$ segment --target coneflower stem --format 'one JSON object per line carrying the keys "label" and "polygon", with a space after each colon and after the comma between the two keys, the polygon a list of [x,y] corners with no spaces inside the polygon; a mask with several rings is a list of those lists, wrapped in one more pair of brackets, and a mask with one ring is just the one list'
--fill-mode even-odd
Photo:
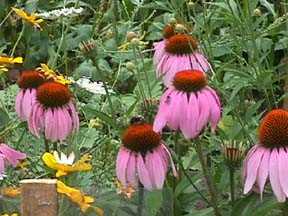
{"label": "coneflower stem", "polygon": [[45,138],[44,138],[45,152],[49,152],[50,151],[49,146],[49,141]]}
{"label": "coneflower stem", "polygon": [[23,23],[22,29],[13,47],[10,55],[11,56],[13,57],[16,49],[24,33],[26,24]]}
{"label": "coneflower stem", "polygon": [[202,146],[198,139],[197,141],[196,139],[195,151],[196,150],[198,156],[202,169],[203,174],[205,179],[208,190],[210,194],[211,198],[210,202],[214,211],[215,216],[221,216],[220,209],[219,211],[218,204],[217,195],[215,186],[212,180],[212,178],[208,168],[207,163],[203,154]]}
{"label": "coneflower stem", "polygon": [[138,201],[137,212],[137,216],[142,216],[144,203],[144,189],[143,185],[139,182],[138,189]]}
{"label": "coneflower stem", "polygon": [[230,186],[231,202],[233,207],[235,200],[235,186],[234,175],[234,171],[235,171],[233,167],[231,166],[229,166],[229,174],[230,182]]}

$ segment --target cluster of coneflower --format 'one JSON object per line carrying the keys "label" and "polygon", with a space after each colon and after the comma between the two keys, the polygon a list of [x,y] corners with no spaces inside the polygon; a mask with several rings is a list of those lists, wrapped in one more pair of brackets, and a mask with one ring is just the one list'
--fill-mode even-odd
{"label": "cluster of coneflower", "polygon": [[[217,200],[217,195],[207,168],[203,159],[203,153],[198,139],[210,122],[211,131],[214,132],[221,117],[221,104],[218,95],[212,88],[208,86],[207,71],[212,70],[211,66],[198,47],[198,41],[192,36],[184,31],[177,31],[176,24],[168,24],[164,29],[164,39],[159,42],[154,43],[154,63],[158,77],[162,79],[166,89],[161,98],[157,114],[155,117],[153,126],[143,122],[138,122],[130,125],[123,135],[122,140],[123,144],[120,149],[116,164],[117,177],[124,187],[136,187],[140,184],[149,190],[162,189],[170,160],[175,177],[177,173],[170,152],[161,138],[161,133],[164,127],[169,127],[171,130],[181,132],[185,139],[195,141],[195,145],[211,197],[210,203],[214,209],[215,215],[220,215]],[[269,112],[262,120],[259,131],[259,143],[250,149],[244,161],[243,168],[244,190],[245,194],[252,190],[259,191],[262,197],[267,178],[279,202],[284,202],[288,196],[288,111],[277,109]],[[224,148],[224,157],[231,162],[240,164],[245,149],[234,148]]]}

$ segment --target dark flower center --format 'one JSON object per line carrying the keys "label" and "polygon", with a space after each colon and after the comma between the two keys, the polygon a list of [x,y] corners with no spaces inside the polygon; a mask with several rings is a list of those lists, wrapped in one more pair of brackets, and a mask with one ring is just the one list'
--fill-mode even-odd
{"label": "dark flower center", "polygon": [[71,97],[71,93],[67,86],[64,85],[56,82],[48,82],[38,87],[37,92],[37,99],[40,103],[46,107],[60,107],[66,104],[70,101]]}
{"label": "dark flower center", "polygon": [[25,70],[27,71],[22,71],[22,72],[17,82],[20,88],[24,89],[35,88],[36,88],[45,82],[45,77],[40,73],[36,71],[32,70]]}
{"label": "dark flower center", "polygon": [[189,92],[193,92],[201,90],[201,89],[207,85],[206,74],[198,70],[185,70],[177,73],[174,78],[173,84],[176,89],[180,91]]}
{"label": "dark flower center", "polygon": [[263,119],[260,125],[259,132],[259,137],[260,143],[266,147],[271,148],[278,147],[276,148],[283,147],[287,147],[288,145],[288,112],[282,109],[277,109],[270,111]]}
{"label": "dark flower center", "polygon": [[122,138],[123,145],[127,148],[131,150],[136,152],[140,152],[145,154],[148,151],[150,151],[160,145],[161,137],[158,133],[154,132],[152,126],[149,124],[144,123],[142,124],[133,124],[128,127],[124,132]]}
{"label": "dark flower center", "polygon": [[198,45],[197,40],[191,36],[186,34],[177,34],[167,39],[165,49],[168,53],[170,53],[174,55],[182,55],[194,53],[192,52],[197,49]]}

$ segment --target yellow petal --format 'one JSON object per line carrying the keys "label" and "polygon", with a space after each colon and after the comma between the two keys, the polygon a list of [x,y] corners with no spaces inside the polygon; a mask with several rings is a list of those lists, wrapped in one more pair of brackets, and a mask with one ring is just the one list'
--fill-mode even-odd
{"label": "yellow petal", "polygon": [[21,57],[15,57],[17,58],[10,57],[0,56],[0,64],[12,64],[19,63],[23,63],[23,58]]}

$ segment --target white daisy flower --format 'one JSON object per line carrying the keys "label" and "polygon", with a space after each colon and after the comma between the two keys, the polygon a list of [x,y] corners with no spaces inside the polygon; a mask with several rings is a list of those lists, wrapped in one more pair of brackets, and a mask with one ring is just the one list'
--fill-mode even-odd
{"label": "white daisy flower", "polygon": [[55,158],[57,163],[62,164],[68,165],[72,165],[75,159],[75,155],[74,152],[72,152],[68,155],[70,156],[66,156],[62,151],[60,154],[60,158],[58,152],[56,151],[54,151],[53,154]]}
{"label": "white daisy flower", "polygon": [[37,14],[37,16],[42,18],[45,19],[56,19],[60,17],[74,17],[80,15],[81,15],[84,10],[82,7],[77,8],[71,7],[69,8],[58,9],[50,11]]}
{"label": "white daisy flower", "polygon": [[[99,82],[91,82],[90,78],[84,77],[77,80],[76,83],[79,87],[84,89],[92,93],[97,94],[105,95],[106,94],[105,89],[103,83],[98,81]],[[110,89],[107,91],[112,92],[114,92]]]}

